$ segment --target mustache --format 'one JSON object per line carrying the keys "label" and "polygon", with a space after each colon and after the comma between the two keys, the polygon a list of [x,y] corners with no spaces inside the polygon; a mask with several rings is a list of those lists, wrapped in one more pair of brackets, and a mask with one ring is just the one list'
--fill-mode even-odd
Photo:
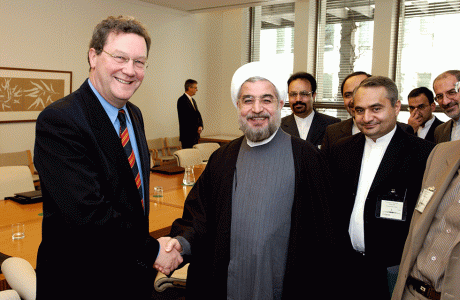
{"label": "mustache", "polygon": [[457,105],[459,104],[455,102],[451,102],[447,105],[442,105],[443,110],[444,109],[448,109],[456,105]]}
{"label": "mustache", "polygon": [[292,104],[292,106],[303,105],[301,106],[306,106],[306,103],[305,103],[301,101],[296,101],[296,102]]}
{"label": "mustache", "polygon": [[257,114],[251,113],[246,116],[246,120],[248,120],[258,118],[270,118],[270,115],[268,113],[264,112],[262,113],[255,113]]}

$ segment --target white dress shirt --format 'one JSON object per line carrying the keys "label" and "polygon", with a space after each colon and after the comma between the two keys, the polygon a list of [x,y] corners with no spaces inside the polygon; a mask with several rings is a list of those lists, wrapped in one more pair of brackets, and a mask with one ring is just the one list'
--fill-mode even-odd
{"label": "white dress shirt", "polygon": [[426,136],[429,130],[435,119],[435,117],[436,116],[432,115],[432,118],[425,123],[424,125],[420,126],[419,127],[417,131],[417,136],[423,139],[425,139]]}
{"label": "white dress shirt", "polygon": [[300,138],[304,140],[307,138],[312,122],[315,112],[313,109],[312,112],[305,118],[301,118],[295,115],[294,116],[299,133]]}
{"label": "white dress shirt", "polygon": [[359,180],[354,206],[350,220],[349,227],[349,232],[352,244],[354,249],[361,252],[365,252],[364,233],[364,209],[367,196],[382,159],[389,144],[396,130],[396,125],[395,128],[387,134],[376,140],[376,142],[366,136],[366,138],[361,165]]}
{"label": "white dress shirt", "polygon": [[452,119],[453,123],[451,134],[451,141],[460,140],[460,123],[459,125],[460,120],[458,121],[453,120]]}
{"label": "white dress shirt", "polygon": [[352,134],[353,135],[354,135],[360,132],[359,128],[357,127],[355,119],[353,117],[352,121],[353,119]]}
{"label": "white dress shirt", "polygon": [[189,99],[191,103],[193,108],[196,110],[196,108],[194,104],[191,96],[186,93],[184,93],[188,98]]}

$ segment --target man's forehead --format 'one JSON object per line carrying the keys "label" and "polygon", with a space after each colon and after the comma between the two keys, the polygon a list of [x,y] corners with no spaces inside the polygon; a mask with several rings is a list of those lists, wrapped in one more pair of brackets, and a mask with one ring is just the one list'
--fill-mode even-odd
{"label": "man's forehead", "polygon": [[354,98],[354,105],[363,107],[364,106],[371,106],[376,104],[377,103],[382,103],[380,104],[386,103],[387,100],[389,105],[390,103],[391,105],[390,99],[387,98],[387,93],[384,87],[360,87],[356,92]]}
{"label": "man's forehead", "polygon": [[419,95],[414,97],[410,97],[408,98],[408,102],[419,103],[419,102],[422,103],[426,102],[427,103],[429,102],[428,99],[425,94],[423,94],[423,93]]}
{"label": "man's forehead", "polygon": [[447,75],[441,78],[440,78],[434,82],[433,87],[435,91],[435,93],[441,92],[441,89],[449,89],[453,88],[455,84],[458,80],[457,79],[454,75],[448,74]]}
{"label": "man's forehead", "polygon": [[353,87],[353,89],[357,86],[364,80],[369,77],[363,74],[359,74],[361,75],[357,75],[350,77],[345,81],[344,86],[345,88],[349,88]]}
{"label": "man's forehead", "polygon": [[270,94],[275,95],[276,93],[276,89],[274,85],[269,81],[265,79],[261,80],[258,80],[253,82],[249,81],[244,82],[241,87],[241,92],[242,96],[244,94],[257,92],[260,94]]}

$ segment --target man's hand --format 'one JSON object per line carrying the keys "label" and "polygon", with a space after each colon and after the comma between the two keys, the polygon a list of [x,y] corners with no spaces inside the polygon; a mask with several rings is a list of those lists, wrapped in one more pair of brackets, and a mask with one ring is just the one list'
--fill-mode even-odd
{"label": "man's hand", "polygon": [[174,271],[183,261],[183,259],[179,252],[183,251],[181,246],[177,239],[173,239],[169,237],[163,237],[158,239],[161,247],[160,252],[153,266],[159,271],[166,275],[168,275]]}
{"label": "man's hand", "polygon": [[197,130],[198,134],[202,134],[201,133],[203,129],[203,127],[201,126],[199,127],[198,128],[198,132]]}
{"label": "man's hand", "polygon": [[415,133],[417,133],[418,129],[422,124],[423,120],[422,115],[418,113],[418,108],[417,108],[412,111],[408,120],[408,124],[413,128]]}

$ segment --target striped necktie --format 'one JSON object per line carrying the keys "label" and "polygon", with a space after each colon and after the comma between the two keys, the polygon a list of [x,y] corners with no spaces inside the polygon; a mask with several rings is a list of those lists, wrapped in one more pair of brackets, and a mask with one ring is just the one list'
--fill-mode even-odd
{"label": "striped necktie", "polygon": [[135,154],[132,148],[127,127],[125,111],[123,109],[119,109],[118,118],[120,122],[120,136],[123,147],[128,158],[128,160],[132,170],[142,203],[142,207],[144,208],[144,203],[142,187],[139,171],[136,161]]}

